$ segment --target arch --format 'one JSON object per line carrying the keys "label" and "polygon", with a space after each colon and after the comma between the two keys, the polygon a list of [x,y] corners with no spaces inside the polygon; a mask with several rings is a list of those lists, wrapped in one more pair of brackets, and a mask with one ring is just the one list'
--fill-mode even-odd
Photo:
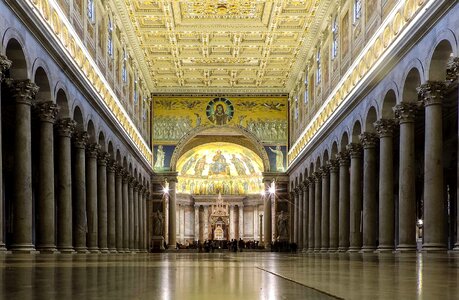
{"label": "arch", "polygon": [[116,152],[116,160],[119,165],[123,164],[122,163],[122,159],[121,154],[119,149],[117,149]]}
{"label": "arch", "polygon": [[110,159],[114,160],[115,158],[115,154],[113,145],[112,141],[109,141],[108,146],[108,151],[107,151],[109,154],[110,155]]}
{"label": "arch", "polygon": [[39,90],[36,96],[36,98],[40,101],[53,101],[51,93],[50,84],[47,73],[44,68],[40,67],[38,67],[35,72],[34,76],[34,80],[35,84],[39,87]]}
{"label": "arch", "polygon": [[446,80],[446,74],[447,64],[449,60],[453,53],[453,49],[451,44],[449,40],[445,39],[439,42],[432,53],[429,68],[429,81],[442,81]]}
{"label": "arch", "polygon": [[303,182],[303,175],[300,171],[299,177],[299,181],[300,183]]}
{"label": "arch", "polygon": [[349,143],[349,137],[347,132],[344,132],[342,135],[340,142],[339,149],[340,153],[341,152],[346,150],[346,147]]}
{"label": "arch", "polygon": [[6,49],[5,54],[10,61],[12,61],[12,64],[8,72],[8,77],[17,80],[24,80],[28,79],[28,65],[26,55],[23,48],[21,43],[15,38],[10,38],[6,44]]}
{"label": "arch", "polygon": [[202,133],[206,131],[213,130],[229,130],[242,135],[248,139],[251,143],[254,148],[256,154],[262,158],[264,170],[265,171],[271,170],[268,155],[260,140],[253,134],[246,129],[241,126],[220,126],[212,125],[210,126],[200,126],[196,127],[190,131],[178,142],[176,147],[173,152],[171,159],[170,166],[172,171],[176,171],[177,164],[178,160],[186,151],[186,146],[197,136]]}
{"label": "arch", "polygon": [[321,159],[320,157],[321,156],[317,157],[315,165],[315,170],[316,172],[320,170],[321,166]]}
{"label": "arch", "polygon": [[375,131],[374,125],[373,125],[377,120],[377,112],[375,108],[375,107],[372,106],[367,113],[367,117],[366,118],[364,131],[374,133]]}
{"label": "arch", "polygon": [[126,172],[128,169],[128,165],[126,156],[123,157],[123,161],[122,165]]}
{"label": "arch", "polygon": [[87,126],[88,137],[89,136],[88,142],[93,144],[97,143],[97,140],[95,130],[94,124],[92,120],[89,120]]}
{"label": "arch", "polygon": [[73,114],[73,119],[76,123],[76,129],[80,131],[84,131],[84,126],[83,115],[79,107],[77,107],[79,106],[75,107]]}
{"label": "arch", "polygon": [[336,157],[339,151],[338,150],[338,144],[335,140],[332,145],[331,152],[331,159],[336,159]]}
{"label": "arch", "polygon": [[362,132],[362,127],[360,121],[356,121],[354,124],[352,132],[351,142],[354,143],[358,143],[360,141],[359,138],[359,137]]}
{"label": "arch", "polygon": [[393,107],[396,105],[397,101],[396,93],[393,89],[389,89],[386,93],[383,100],[381,114],[382,118],[387,119],[393,119],[394,117]]}
{"label": "arch", "polygon": [[329,160],[329,156],[328,149],[325,149],[322,160],[323,161],[323,165],[325,166],[327,165]]}
{"label": "arch", "polygon": [[69,118],[69,107],[67,95],[63,89],[59,89],[56,95],[56,104],[58,105],[59,109],[58,117],[59,119],[64,118]]}
{"label": "arch", "polygon": [[98,143],[100,146],[100,150],[104,152],[106,151],[106,147],[105,142],[106,144],[104,132],[100,131],[98,137]]}
{"label": "arch", "polygon": [[422,81],[421,78],[421,73],[418,68],[414,67],[407,73],[403,86],[403,92],[402,101],[405,102],[416,102],[418,98],[417,89],[420,85]]}
{"label": "arch", "polygon": [[315,168],[313,167],[315,167],[313,162],[311,160],[310,164],[308,177],[311,177],[313,175]]}

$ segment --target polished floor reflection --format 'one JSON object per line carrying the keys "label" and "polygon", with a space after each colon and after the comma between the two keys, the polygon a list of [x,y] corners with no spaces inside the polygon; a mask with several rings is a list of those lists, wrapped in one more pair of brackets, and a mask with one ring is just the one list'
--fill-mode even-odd
{"label": "polished floor reflection", "polygon": [[192,253],[161,254],[112,255],[0,255],[0,299],[197,299],[416,299],[459,299],[459,256],[426,254],[422,255],[330,254],[226,253],[202,254]]}

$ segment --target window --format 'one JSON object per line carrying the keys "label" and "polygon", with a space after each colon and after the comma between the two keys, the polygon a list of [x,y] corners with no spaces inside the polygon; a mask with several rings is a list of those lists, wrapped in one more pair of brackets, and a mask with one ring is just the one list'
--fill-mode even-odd
{"label": "window", "polygon": [[127,56],[126,49],[123,49],[123,54],[122,71],[122,81],[125,83],[127,83]]}
{"label": "window", "polygon": [[113,57],[113,25],[110,17],[108,20],[108,36],[107,47],[108,55],[111,57]]}
{"label": "window", "polygon": [[134,104],[137,105],[138,99],[138,82],[137,77],[135,77],[134,84]]}
{"label": "window", "polygon": [[93,24],[95,21],[95,5],[94,0],[88,0],[87,3],[87,14],[89,19]]}
{"label": "window", "polygon": [[304,94],[304,102],[306,105],[309,99],[309,94],[308,81],[308,77],[307,73],[306,73],[304,81],[304,85],[305,89]]}
{"label": "window", "polygon": [[294,112],[294,116],[295,120],[298,120],[299,114],[299,110],[298,97],[295,97],[294,102],[295,100]]}
{"label": "window", "polygon": [[321,83],[322,72],[321,67],[321,53],[320,48],[317,52],[316,62],[317,64],[316,79],[316,83],[319,84]]}
{"label": "window", "polygon": [[354,14],[353,12],[354,19],[354,23],[358,21],[360,19],[362,11],[362,0],[354,0]]}
{"label": "window", "polygon": [[338,16],[335,16],[334,20],[333,18],[332,29],[332,59],[335,59],[338,55]]}

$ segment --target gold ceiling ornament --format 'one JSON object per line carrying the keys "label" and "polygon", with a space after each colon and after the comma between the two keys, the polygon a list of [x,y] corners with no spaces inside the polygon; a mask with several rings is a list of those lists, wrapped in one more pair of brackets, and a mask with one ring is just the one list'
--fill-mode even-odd
{"label": "gold ceiling ornament", "polygon": [[297,74],[303,70],[307,57],[316,43],[324,19],[331,11],[336,0],[213,0],[186,0],[166,1],[112,0],[115,4],[116,12],[123,25],[121,30],[126,33],[130,45],[138,45],[135,55],[141,66],[147,66],[149,75],[147,85],[159,93],[201,93],[205,91],[212,93],[258,93],[281,94],[289,93],[296,82]]}
{"label": "gold ceiling ornament", "polygon": [[250,18],[255,16],[257,9],[257,5],[259,1],[252,1],[230,0],[220,0],[216,1],[208,0],[202,1],[188,1],[187,3],[188,15],[195,17],[218,18],[223,17],[227,17],[229,16],[239,18]]}

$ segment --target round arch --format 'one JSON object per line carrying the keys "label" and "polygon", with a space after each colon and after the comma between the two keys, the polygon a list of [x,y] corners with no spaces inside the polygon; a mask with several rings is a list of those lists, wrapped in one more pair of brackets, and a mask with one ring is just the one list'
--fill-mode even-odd
{"label": "round arch", "polygon": [[[261,142],[257,137],[250,132],[244,128],[240,126],[203,126],[197,127],[192,130],[187,134],[178,142],[176,147],[172,155],[171,160],[170,167],[172,171],[176,171],[178,159],[188,150],[187,147],[192,141],[196,137],[201,134],[207,131],[215,129],[218,130],[229,130],[235,133],[242,135],[248,139],[252,143],[250,149],[254,151],[261,158],[263,163],[263,167],[265,172],[271,170],[270,166],[269,159],[268,155]],[[226,142],[223,139],[222,142]]]}

